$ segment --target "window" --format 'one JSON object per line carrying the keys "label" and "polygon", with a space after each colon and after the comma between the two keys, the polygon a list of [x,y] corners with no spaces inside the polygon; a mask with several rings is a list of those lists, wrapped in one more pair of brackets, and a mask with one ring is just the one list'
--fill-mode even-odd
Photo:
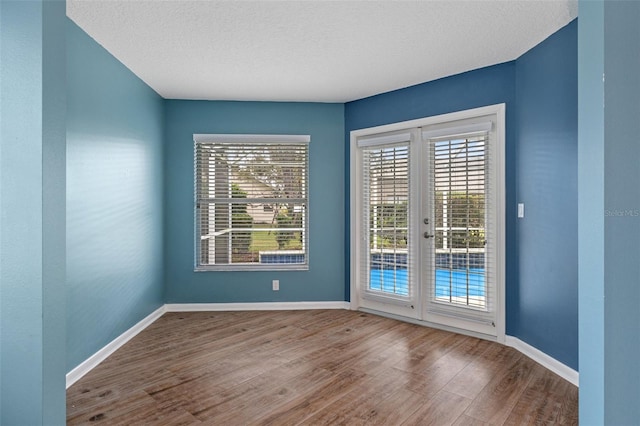
{"label": "window", "polygon": [[195,267],[196,271],[217,270],[263,270],[308,269],[308,189],[309,135],[211,135],[195,134],[194,138],[195,146]]}

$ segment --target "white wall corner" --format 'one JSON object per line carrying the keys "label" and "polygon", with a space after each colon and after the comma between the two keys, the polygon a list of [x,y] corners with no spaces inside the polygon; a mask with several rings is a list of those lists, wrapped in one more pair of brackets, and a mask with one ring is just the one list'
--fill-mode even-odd
{"label": "white wall corner", "polygon": [[523,354],[576,386],[579,386],[579,373],[573,369],[569,367],[552,357],[532,346],[513,336],[506,336],[505,345],[514,348]]}
{"label": "white wall corner", "polygon": [[93,355],[66,374],[66,387],[67,389],[75,383],[90,371],[130,340],[162,316],[166,311],[166,305],[163,305],[153,312],[98,351]]}

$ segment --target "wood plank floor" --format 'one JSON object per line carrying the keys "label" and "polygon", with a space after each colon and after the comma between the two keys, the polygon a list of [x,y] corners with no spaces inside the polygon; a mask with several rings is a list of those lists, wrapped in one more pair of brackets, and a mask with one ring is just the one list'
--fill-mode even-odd
{"label": "wood plank floor", "polygon": [[577,388],[511,348],[487,341],[358,312],[341,310],[275,312],[213,312],[167,313],[67,390],[67,424],[150,425],[294,425],[298,424],[317,425],[341,424],[356,425],[472,425],[577,424],[578,400]]}

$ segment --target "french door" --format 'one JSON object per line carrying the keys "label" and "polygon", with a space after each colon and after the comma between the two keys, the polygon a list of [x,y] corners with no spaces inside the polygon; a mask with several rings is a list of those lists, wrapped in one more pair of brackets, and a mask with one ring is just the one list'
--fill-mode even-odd
{"label": "french door", "polygon": [[352,303],[357,307],[422,321],[499,337],[504,334],[503,305],[503,176],[502,151],[504,107],[500,105],[356,132],[351,136],[355,172],[352,176],[352,199],[354,203],[352,252],[354,268],[352,276]]}

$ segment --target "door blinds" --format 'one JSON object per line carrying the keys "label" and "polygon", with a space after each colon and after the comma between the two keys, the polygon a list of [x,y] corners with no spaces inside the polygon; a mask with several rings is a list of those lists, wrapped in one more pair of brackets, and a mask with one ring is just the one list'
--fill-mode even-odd
{"label": "door blinds", "polygon": [[423,138],[427,143],[427,159],[429,163],[427,205],[433,219],[434,238],[428,268],[431,273],[428,301],[431,313],[454,314],[458,317],[490,323],[495,320],[495,251],[496,243],[492,227],[494,223],[492,204],[494,205],[492,158],[490,139],[492,122],[485,122],[446,127],[423,129]]}
{"label": "door blinds", "polygon": [[411,133],[404,132],[358,139],[362,164],[362,201],[363,205],[362,236],[364,240],[361,252],[360,271],[363,282],[360,287],[365,289],[363,296],[376,299],[381,298],[387,301],[395,301],[406,304],[414,297],[412,258],[412,236],[410,232],[410,149]]}

